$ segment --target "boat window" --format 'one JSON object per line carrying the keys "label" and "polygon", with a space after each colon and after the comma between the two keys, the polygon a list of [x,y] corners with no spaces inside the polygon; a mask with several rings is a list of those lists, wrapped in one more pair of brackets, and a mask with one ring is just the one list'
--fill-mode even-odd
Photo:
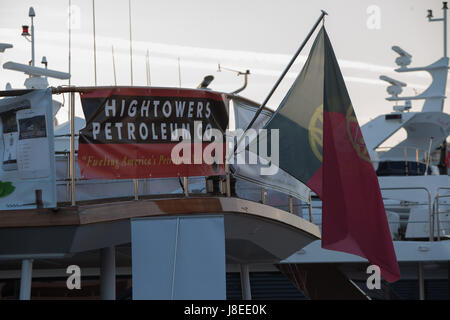
{"label": "boat window", "polygon": [[[413,176],[424,175],[426,170],[426,164],[421,162],[406,161],[383,161],[379,163],[378,168],[376,172],[377,176]],[[428,175],[431,175],[432,171],[430,167],[428,167]]]}

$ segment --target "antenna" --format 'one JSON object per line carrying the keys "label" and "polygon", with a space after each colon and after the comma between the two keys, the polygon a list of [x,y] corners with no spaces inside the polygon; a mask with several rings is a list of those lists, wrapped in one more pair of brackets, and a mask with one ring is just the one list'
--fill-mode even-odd
{"label": "antenna", "polygon": [[130,50],[130,73],[131,85],[133,85],[133,63],[132,56],[133,58],[132,47],[132,33],[131,14],[131,0],[129,0],[129,32]]}
{"label": "antenna", "polygon": [[[71,74],[71,36],[72,22],[71,17],[72,19],[72,9],[71,0],[69,0],[69,9],[68,34],[68,44],[69,48],[68,57],[68,73]],[[69,87],[71,84],[71,77],[69,77],[68,82]],[[69,112],[68,119],[70,119],[70,109]]]}
{"label": "antenna", "polygon": [[412,55],[407,52],[398,46],[392,46],[392,50],[396,52],[399,56],[395,61],[397,65],[401,68],[405,68],[410,64],[411,64],[412,59]]}
{"label": "antenna", "polygon": [[[415,96],[399,97],[397,91],[401,90],[397,83],[390,83],[393,85],[387,89],[392,96],[385,99],[389,101],[406,101],[405,108],[407,110],[410,106],[410,102],[407,100],[415,100],[424,99],[425,101],[422,108],[422,112],[442,112],[446,96],[445,92],[446,88],[449,59],[447,55],[447,2],[443,2],[443,18],[433,18],[433,14],[432,10],[428,10],[427,17],[430,22],[435,22],[442,21],[444,29],[443,31],[444,37],[444,41],[443,46],[444,56],[432,64],[424,67],[417,67],[409,68],[408,66],[411,62],[411,55],[396,45],[391,48],[400,55],[398,56],[395,61],[401,67],[394,70],[397,72],[408,72],[425,71],[429,72],[432,78],[432,82],[426,90]],[[394,94],[389,91],[395,91]],[[390,80],[382,79],[383,80],[389,81]]]}
{"label": "antenna", "polygon": [[96,61],[96,39],[95,16],[95,0],[92,0],[92,4],[93,20],[93,36],[94,54],[94,72],[95,86],[97,86],[97,80]]}
{"label": "antenna", "polygon": [[[29,33],[28,29],[28,25],[22,25],[22,36],[31,43],[31,66],[35,66],[35,52],[34,33],[34,17],[36,16],[33,7],[30,7],[28,16],[31,18],[31,34]],[[27,37],[29,37],[31,36],[31,40]]]}
{"label": "antenna", "polygon": [[223,70],[221,69],[228,71],[233,72],[237,74],[237,76],[244,75],[244,82],[243,86],[236,90],[232,92],[232,94],[236,94],[243,91],[247,86],[248,82],[248,75],[250,74],[250,70],[248,70],[248,69],[244,72],[238,70],[222,67],[219,62],[217,72],[221,72]]}
{"label": "antenna", "polygon": [[70,74],[69,73],[61,72],[45,68],[36,67],[34,66],[30,66],[23,64],[12,62],[6,62],[3,66],[4,69],[12,70],[22,72],[33,77],[38,77],[42,76],[60,79],[62,80],[66,80],[70,78]]}
{"label": "antenna", "polygon": [[114,82],[117,87],[116,71],[115,62],[115,58],[114,47],[112,44],[112,61],[113,65],[114,81]]}
{"label": "antenna", "polygon": [[41,65],[42,63],[45,67],[46,70],[48,66],[48,62],[46,56],[43,56],[41,61]]}
{"label": "antenna", "polygon": [[147,82],[147,86],[151,86],[151,82],[150,69],[149,52],[148,48],[147,50],[146,55],[146,72]]}
{"label": "antenna", "polygon": [[0,53],[6,52],[5,51],[5,50],[13,47],[13,45],[12,44],[0,43]]}
{"label": "antenna", "polygon": [[180,57],[178,57],[178,68],[179,82],[179,86],[181,89],[181,70],[180,61]]}
{"label": "antenna", "polygon": [[443,18],[433,18],[433,14],[431,9],[427,10],[428,12],[427,17],[429,22],[436,22],[443,21],[443,32],[444,42],[443,47],[444,53],[444,57],[447,57],[447,11],[448,9],[447,2],[443,2],[443,8],[442,6],[443,14]]}

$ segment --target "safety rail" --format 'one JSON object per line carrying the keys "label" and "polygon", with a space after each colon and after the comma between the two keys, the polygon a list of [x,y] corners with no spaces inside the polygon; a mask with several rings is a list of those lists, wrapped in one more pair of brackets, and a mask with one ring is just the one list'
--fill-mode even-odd
{"label": "safety rail", "polygon": [[[439,233],[439,218],[434,219],[435,213],[433,207],[432,197],[431,193],[427,188],[423,187],[381,187],[380,190],[383,191],[391,191],[414,190],[420,190],[425,192],[427,196],[427,202],[405,202],[405,204],[412,205],[426,205],[428,208],[428,221],[416,221],[411,223],[424,223],[429,222],[429,241],[434,241],[434,225],[436,220]],[[310,205],[310,210],[315,209],[322,209],[322,205]],[[389,207],[391,205],[385,205],[385,207]],[[443,189],[450,189],[450,188],[440,188]],[[383,198],[384,201],[389,199]],[[438,241],[440,238],[438,235]],[[320,215],[316,213],[315,215]],[[318,201],[313,201],[316,202]],[[407,222],[410,223],[412,222]]]}
{"label": "safety rail", "polygon": [[[435,198],[435,211],[437,228],[437,232],[438,232],[437,236],[437,240],[440,241],[441,229],[440,220],[439,216],[440,212],[439,207],[440,209],[439,199],[446,198],[450,198],[450,194],[444,195],[440,195],[440,191],[443,190],[450,190],[450,187],[439,187],[437,190]],[[450,213],[450,211],[446,211],[442,213]],[[450,202],[449,204],[445,204],[445,205],[450,206]]]}
{"label": "safety rail", "polygon": [[432,197],[430,192],[427,188],[423,187],[383,187],[379,189],[381,190],[390,191],[413,190],[422,190],[426,192],[428,201],[427,203],[428,207],[428,212],[429,232],[429,241],[432,242],[434,241],[434,220],[432,206]]}
{"label": "safety rail", "polygon": [[[127,179],[119,180],[115,180],[89,179],[79,176],[79,171],[73,178],[71,175],[70,151],[57,151],[55,154],[58,160],[60,172],[56,179],[57,186],[65,185],[66,189],[65,200],[58,200],[72,205],[76,205],[80,198],[75,196],[80,192],[86,194],[86,191],[80,191],[79,187],[99,184],[101,185],[114,183],[121,184],[120,190],[132,190],[132,192],[120,192],[122,195],[115,195],[105,196],[105,199],[120,197],[133,197],[136,201],[140,197],[176,194],[172,192],[166,193],[150,192],[147,186],[162,180],[172,184],[179,183],[178,193],[182,194],[186,197],[192,196],[192,189],[190,188],[191,180],[194,179],[194,184],[198,184],[200,179],[205,179],[200,192],[194,191],[194,195],[205,194],[213,192],[208,189],[206,181],[211,177],[204,176],[188,177],[158,178]],[[253,196],[251,200],[263,203],[303,217],[303,208],[309,212],[309,221],[313,223],[311,202],[306,199],[298,199],[284,192],[274,190],[270,190],[270,195],[283,195],[283,201],[275,203],[267,200],[269,191],[264,188],[249,181],[237,179],[237,180],[249,185],[246,187],[240,187],[242,193],[248,192],[260,195],[256,197]],[[226,166],[226,174],[220,178],[217,191],[223,196],[231,197],[237,195],[232,192],[231,181],[234,179]],[[74,168],[78,171],[76,164],[76,158],[77,150],[75,150]],[[217,197],[217,192],[213,194]],[[245,198],[245,196],[239,196],[238,197]],[[308,221],[308,217],[304,217]],[[308,199],[311,200],[311,195]]]}
{"label": "safety rail", "polygon": [[[416,190],[420,190],[425,192],[427,196],[427,202],[413,202],[405,201],[405,206],[418,205],[426,205],[428,209],[428,221],[416,221],[407,223],[429,223],[429,241],[434,241],[435,231],[435,223],[437,230],[437,240],[441,241],[441,232],[442,230],[439,215],[440,206],[439,199],[449,197],[450,195],[440,195],[439,191],[444,190],[450,190],[450,188],[440,186],[433,202],[431,193],[426,187],[381,187],[380,191],[393,191]],[[299,214],[303,217],[303,210],[307,208],[307,220],[320,226],[320,223],[315,223],[313,216],[318,214],[313,212],[313,209],[321,209],[322,206],[312,205],[318,201],[313,201],[311,191],[307,202],[305,199],[299,199],[301,204],[294,204],[294,198],[286,193],[280,193],[287,197],[286,203],[270,204],[267,203],[267,189],[257,186],[251,190],[256,194],[260,193],[259,200],[255,198],[253,200],[279,208],[294,214]],[[57,179],[57,182],[66,184],[66,201],[71,201],[72,204],[76,204],[75,198],[72,198],[72,194],[75,195],[75,191],[69,192],[72,188],[72,184],[76,185],[77,183],[91,181],[94,183],[99,180],[84,179],[80,177],[70,177],[71,170],[70,151],[60,151],[55,154],[60,155],[68,156],[66,168],[67,176],[62,179]],[[224,196],[231,197],[231,182],[232,178],[229,169],[226,165],[226,173],[219,185],[219,192]],[[134,199],[138,200],[140,195],[139,184],[142,182],[143,190],[147,190],[146,184],[155,178],[149,178],[145,179],[127,179],[126,181],[130,180],[133,193]],[[186,198],[190,196],[189,189],[189,177],[181,177],[173,179],[182,179],[180,181],[182,192]],[[387,204],[385,206],[387,209],[393,205]],[[208,194],[208,189],[205,183],[205,189]],[[250,181],[248,183],[253,185]]]}

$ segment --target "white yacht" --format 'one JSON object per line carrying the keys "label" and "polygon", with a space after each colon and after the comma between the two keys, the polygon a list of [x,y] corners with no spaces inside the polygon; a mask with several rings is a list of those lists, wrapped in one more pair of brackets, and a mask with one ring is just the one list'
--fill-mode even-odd
{"label": "white yacht", "polygon": [[[24,89],[8,89],[1,92],[0,109],[2,139],[0,156],[3,160],[0,175],[0,299],[76,299],[85,298],[120,299],[319,299],[445,299],[449,297],[448,288],[450,252],[450,181],[445,143],[450,133],[450,115],[444,112],[448,63],[445,39],[443,57],[427,67],[410,67],[413,56],[397,46],[392,47],[399,55],[397,72],[428,71],[433,79],[429,89],[414,97],[400,96],[405,83],[383,76],[379,78],[390,83],[387,100],[395,103],[393,112],[376,118],[363,126],[362,131],[378,176],[402,278],[394,284],[383,283],[381,289],[369,290],[366,285],[368,261],[353,255],[325,250],[320,248],[321,202],[301,183],[282,172],[264,178],[248,167],[240,166],[222,176],[99,180],[83,178],[77,162],[78,138],[86,123],[85,119],[75,117],[74,93],[101,90],[121,90],[121,87],[66,87],[48,88],[47,76],[67,80],[71,74],[36,67],[34,53],[31,66],[7,61],[2,67],[28,74]],[[46,115],[47,135],[39,148],[46,147],[49,152],[36,152],[36,145],[19,143],[22,131],[17,121],[28,119],[22,110],[33,109],[33,96],[37,92],[56,95],[64,94],[71,111],[70,122],[53,126],[52,122],[61,105],[54,100],[45,111],[32,114]],[[199,89],[162,88],[168,94],[209,95],[223,99],[230,127],[245,129],[260,105],[236,94],[243,88],[233,93],[223,93],[206,90],[207,85]],[[68,286],[68,278],[78,267],[81,273],[80,288]],[[18,157],[32,156],[36,162],[46,164],[46,174]],[[264,109],[255,125],[261,127],[272,114],[272,110]],[[405,130],[406,138],[392,146],[388,145],[396,133]],[[411,100],[423,101],[422,111],[411,112]],[[133,89],[160,93],[161,88],[141,87]],[[4,199],[14,194],[14,188],[22,190],[13,202]],[[13,50],[10,45],[0,43],[0,51]],[[444,29],[446,25],[447,7],[444,3]],[[215,230],[213,234],[205,232],[205,228]],[[36,14],[30,10],[30,18]]]}

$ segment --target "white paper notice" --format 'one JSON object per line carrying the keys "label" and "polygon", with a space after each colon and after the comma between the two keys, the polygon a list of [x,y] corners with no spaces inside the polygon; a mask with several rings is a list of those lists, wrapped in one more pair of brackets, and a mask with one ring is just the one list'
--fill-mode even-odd
{"label": "white paper notice", "polygon": [[47,136],[46,119],[45,114],[39,113],[30,109],[17,111],[17,119],[19,135],[17,153],[17,160],[19,175],[22,179],[28,179],[48,177],[50,175],[49,150],[49,142]]}

